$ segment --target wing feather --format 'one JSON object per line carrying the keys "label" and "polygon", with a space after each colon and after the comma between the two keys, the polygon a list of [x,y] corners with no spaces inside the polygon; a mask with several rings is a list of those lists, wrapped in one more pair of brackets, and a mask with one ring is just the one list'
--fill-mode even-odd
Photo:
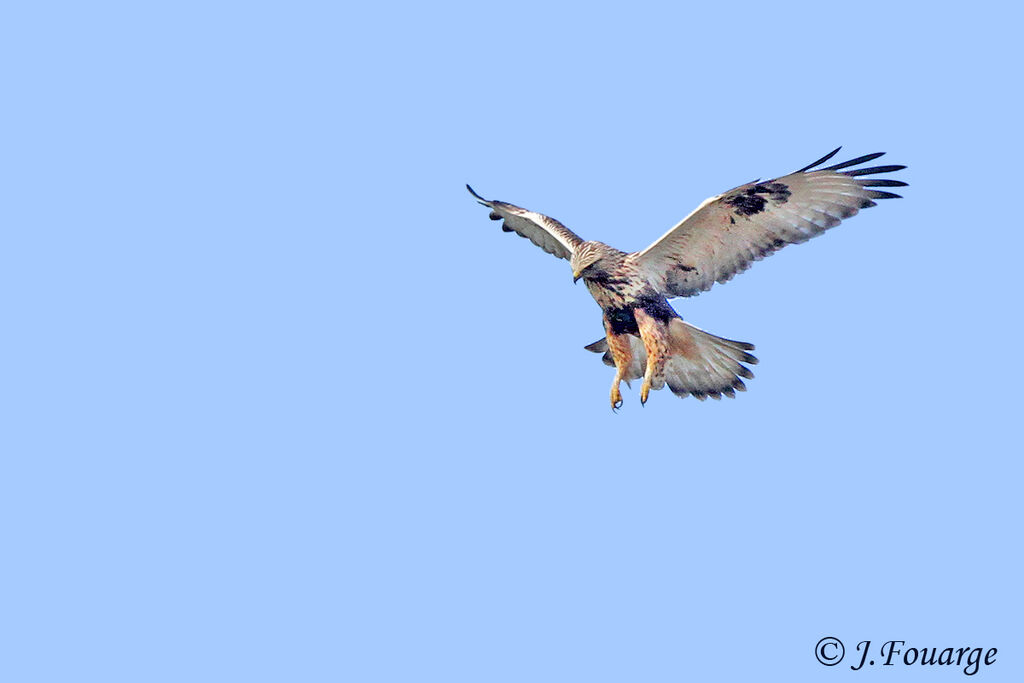
{"label": "wing feather", "polygon": [[557,220],[542,214],[530,211],[508,203],[481,198],[467,183],[466,187],[479,203],[491,209],[490,217],[495,220],[503,220],[502,229],[507,232],[513,232],[528,239],[548,253],[567,260],[571,258],[573,252],[583,240]]}
{"label": "wing feather", "polygon": [[722,283],[748,268],[751,264],[787,245],[804,242],[856,214],[861,209],[877,205],[875,199],[900,198],[896,193],[869,188],[906,186],[905,182],[884,178],[863,178],[859,176],[894,172],[906,167],[899,164],[844,170],[876,159],[884,153],[873,153],[818,170],[814,169],[835,156],[838,148],[814,163],[788,175],[776,179],[745,184],[707,200],[650,246],[632,257],[649,281],[666,296],[692,296],[709,289],[717,282]]}

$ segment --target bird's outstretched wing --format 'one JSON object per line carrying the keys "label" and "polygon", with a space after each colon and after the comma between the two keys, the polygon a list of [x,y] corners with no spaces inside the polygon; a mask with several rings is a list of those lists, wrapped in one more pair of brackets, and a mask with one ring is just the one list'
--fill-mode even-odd
{"label": "bird's outstretched wing", "polygon": [[892,165],[844,170],[880,157],[883,153],[871,154],[818,170],[812,170],[834,156],[839,148],[821,159],[791,174],[769,181],[749,183],[707,200],[653,244],[633,258],[650,283],[666,296],[691,296],[710,289],[715,282],[723,283],[758,260],[789,244],[803,242],[838,224],[863,208],[875,206],[875,199],[899,198],[897,194],[871,188],[901,186],[907,183],[890,179],[861,177],[900,170],[906,166]]}
{"label": "bird's outstretched wing", "polygon": [[514,232],[529,239],[545,251],[563,259],[570,259],[573,252],[583,240],[558,221],[545,215],[523,209],[508,203],[481,198],[467,183],[467,188],[480,204],[491,208],[490,219],[495,220],[503,220],[502,229],[507,232]]}

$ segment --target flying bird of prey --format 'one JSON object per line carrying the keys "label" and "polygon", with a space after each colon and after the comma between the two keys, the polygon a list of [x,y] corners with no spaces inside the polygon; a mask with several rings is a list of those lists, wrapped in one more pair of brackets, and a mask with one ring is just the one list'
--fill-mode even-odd
{"label": "flying bird of prey", "polygon": [[490,219],[503,220],[502,229],[527,238],[546,252],[570,261],[574,282],[581,278],[602,310],[606,337],[584,348],[602,354],[605,363],[616,368],[610,398],[613,411],[622,406],[620,383],[642,377],[641,403],[647,403],[649,392],[667,385],[676,396],[719,399],[746,390],[743,380],[754,376],[746,365],[756,364],[752,344],[717,337],[683,321],[668,302],[668,298],[694,296],[732,278],[755,262],[787,245],[807,241],[881,199],[900,198],[896,193],[871,188],[905,186],[905,182],[873,176],[906,168],[900,165],[851,168],[883,156],[879,152],[815,170],[839,152],[839,148],[811,164],[782,178],[745,184],[710,198],[643,251],[628,254],[598,241],[585,241],[555,219],[503,202],[483,199],[467,184],[467,189],[482,204],[490,208]]}

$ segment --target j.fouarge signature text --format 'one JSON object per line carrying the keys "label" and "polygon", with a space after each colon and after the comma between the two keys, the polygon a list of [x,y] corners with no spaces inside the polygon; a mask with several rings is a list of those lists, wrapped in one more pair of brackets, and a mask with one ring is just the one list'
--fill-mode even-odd
{"label": "j.fouarge signature text", "polygon": [[[905,647],[906,642],[902,640],[890,640],[884,642],[879,650],[882,666],[891,666],[901,662],[905,665],[944,666],[962,666],[964,674],[971,675],[977,673],[981,665],[989,666],[996,661],[997,648],[967,647],[954,648],[948,647],[943,649],[935,647]],[[861,653],[860,662],[849,667],[853,670],[860,670],[866,664],[873,667],[876,663],[874,659],[868,659],[871,648],[871,640],[864,640],[857,644],[856,650]]]}

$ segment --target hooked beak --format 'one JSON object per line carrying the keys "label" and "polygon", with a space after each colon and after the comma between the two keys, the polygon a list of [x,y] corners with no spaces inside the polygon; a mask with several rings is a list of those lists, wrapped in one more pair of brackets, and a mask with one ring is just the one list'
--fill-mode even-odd
{"label": "hooked beak", "polygon": [[573,280],[574,284],[577,283],[581,276],[580,272],[576,271],[573,274]]}

